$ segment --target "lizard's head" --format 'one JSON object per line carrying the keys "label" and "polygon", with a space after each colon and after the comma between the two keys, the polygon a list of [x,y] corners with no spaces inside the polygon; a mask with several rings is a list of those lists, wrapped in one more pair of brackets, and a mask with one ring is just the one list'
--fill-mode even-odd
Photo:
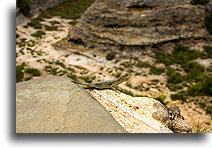
{"label": "lizard's head", "polygon": [[129,78],[132,74],[128,73],[122,75],[117,79],[119,79],[119,83],[123,83],[121,82],[128,80]]}

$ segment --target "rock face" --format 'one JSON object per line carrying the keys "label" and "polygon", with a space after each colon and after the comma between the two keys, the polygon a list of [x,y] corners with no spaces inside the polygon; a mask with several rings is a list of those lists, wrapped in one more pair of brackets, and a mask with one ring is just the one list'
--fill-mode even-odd
{"label": "rock face", "polygon": [[204,24],[205,12],[207,5],[192,5],[190,1],[186,0],[114,0],[97,0],[92,6],[88,8],[81,18],[79,23],[75,26],[72,26],[69,31],[68,40],[77,44],[82,44],[88,47],[97,47],[101,49],[110,49],[114,47],[119,49],[136,47],[140,47],[148,45],[152,45],[172,41],[179,40],[209,38],[208,32]]}
{"label": "rock face", "polygon": [[19,133],[124,133],[126,132],[106,110],[95,99],[90,96],[84,91],[79,88],[66,77],[49,77],[17,83],[16,88],[16,132]]}

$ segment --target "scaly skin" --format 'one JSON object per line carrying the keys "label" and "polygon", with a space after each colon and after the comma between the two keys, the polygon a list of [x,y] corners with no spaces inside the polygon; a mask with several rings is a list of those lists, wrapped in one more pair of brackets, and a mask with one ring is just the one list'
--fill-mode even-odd
{"label": "scaly skin", "polygon": [[121,75],[120,77],[114,80],[103,81],[88,83],[84,83],[74,82],[80,84],[82,87],[86,89],[86,88],[89,89],[111,89],[115,90],[115,87],[124,81],[125,81],[132,75],[128,73]]}

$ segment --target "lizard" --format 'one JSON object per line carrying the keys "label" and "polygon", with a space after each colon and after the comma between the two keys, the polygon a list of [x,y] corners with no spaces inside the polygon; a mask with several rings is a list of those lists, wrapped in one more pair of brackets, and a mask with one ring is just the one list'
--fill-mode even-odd
{"label": "lizard", "polygon": [[184,120],[184,118],[181,114],[180,115],[181,111],[178,107],[170,106],[172,107],[166,107],[156,102],[152,105],[158,110],[155,112],[153,112],[152,117],[159,121],[174,132],[186,132],[188,133],[190,129],[189,128],[183,120]]}
{"label": "lizard", "polygon": [[74,81],[73,82],[78,84],[84,88],[87,89],[112,89],[116,91],[118,91],[114,88],[124,81],[125,81],[132,75],[128,73],[125,74],[124,74],[117,78],[118,79],[104,81],[100,81],[88,83],[82,83]]}

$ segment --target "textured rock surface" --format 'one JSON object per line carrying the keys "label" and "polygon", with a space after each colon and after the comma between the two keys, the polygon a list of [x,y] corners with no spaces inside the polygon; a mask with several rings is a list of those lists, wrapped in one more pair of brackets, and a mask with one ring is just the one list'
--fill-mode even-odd
{"label": "textured rock surface", "polygon": [[[114,92],[113,90],[97,90],[93,89],[95,90],[90,90],[90,92],[113,116],[128,132],[133,133],[170,133],[174,132],[181,133],[185,133],[189,132],[189,126],[184,122],[187,120],[182,119],[180,114],[176,114],[175,118],[172,113],[170,114],[169,114],[164,106],[158,101],[154,99],[146,97],[132,97],[128,95],[121,93]],[[159,115],[158,118],[155,118],[154,115],[155,113]],[[168,117],[174,117],[174,119],[169,120]],[[176,113],[180,113],[180,109],[179,112]],[[175,107],[172,108],[176,109]]]}
{"label": "textured rock surface", "polygon": [[16,132],[19,133],[124,133],[126,132],[106,110],[95,99],[91,97],[84,91],[79,88],[71,82],[69,78],[63,77],[49,77],[17,83],[16,87]]}
{"label": "textured rock surface", "polygon": [[190,1],[184,0],[159,0],[155,1],[151,0],[97,0],[92,6],[88,8],[81,18],[79,23],[75,26],[72,26],[69,31],[68,40],[75,43],[79,44],[83,44],[89,47],[97,47],[101,49],[110,49],[113,47],[121,49],[124,48],[135,47],[147,45],[151,45],[166,42],[184,39],[199,38],[209,38],[208,33],[204,26],[204,20],[206,5],[192,5]]}

